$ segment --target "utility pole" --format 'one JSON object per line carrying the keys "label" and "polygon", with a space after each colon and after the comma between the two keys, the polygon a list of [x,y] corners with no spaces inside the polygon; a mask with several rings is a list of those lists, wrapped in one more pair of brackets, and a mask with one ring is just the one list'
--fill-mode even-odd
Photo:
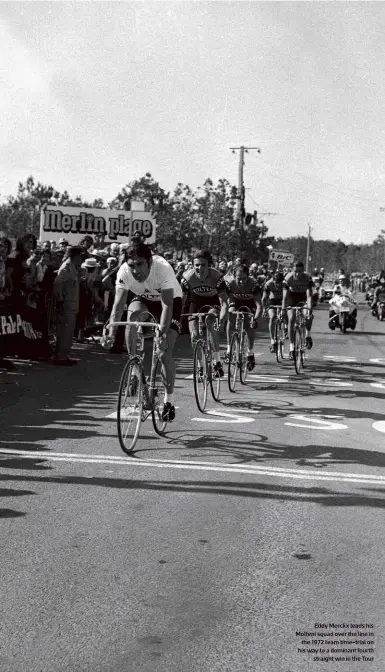
{"label": "utility pole", "polygon": [[261,151],[259,147],[249,147],[242,146],[238,147],[229,147],[235,155],[235,151],[239,150],[239,164],[238,173],[237,212],[237,222],[240,227],[243,227],[244,214],[245,210],[244,206],[245,198],[244,177],[243,173],[244,163],[244,154],[251,150],[256,150],[259,154]]}
{"label": "utility pole", "polygon": [[309,223],[308,226],[308,236],[307,243],[306,262],[306,273],[308,272],[309,264],[310,248],[311,232],[312,228]]}

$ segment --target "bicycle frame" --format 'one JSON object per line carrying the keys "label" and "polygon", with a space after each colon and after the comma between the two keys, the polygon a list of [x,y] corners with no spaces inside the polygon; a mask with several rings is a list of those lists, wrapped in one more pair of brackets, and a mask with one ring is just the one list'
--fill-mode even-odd
{"label": "bicycle frame", "polygon": [[[160,325],[155,322],[129,321],[117,321],[108,323],[109,327],[122,326],[136,328],[137,334],[136,353],[129,356],[122,373],[119,390],[117,416],[119,442],[124,452],[131,453],[134,448],[140,432],[140,426],[151,414],[155,432],[162,436],[167,422],[160,419],[159,414],[156,380],[157,372],[160,361],[157,349]],[[124,403],[131,394],[130,387],[133,383],[132,369],[138,369],[141,379],[138,383],[139,392],[137,402],[131,405],[131,410],[132,422],[134,427],[132,439],[127,440],[127,433],[123,435],[121,426],[124,420],[120,409],[123,393],[125,396]],[[143,330],[146,326],[155,330],[152,348],[151,366],[149,380],[147,381],[144,371],[144,334]]]}
{"label": "bicycle frame", "polygon": [[236,380],[238,370],[240,377],[240,382],[245,385],[247,374],[247,357],[243,351],[244,345],[247,341],[248,337],[245,326],[245,321],[247,318],[250,322],[253,317],[253,313],[248,306],[241,306],[239,310],[233,311],[229,314],[235,315],[235,326],[231,336],[228,370],[228,385],[231,392],[235,391]]}
{"label": "bicycle frame", "polygon": [[[212,341],[212,337],[206,323],[208,316],[208,312],[197,312],[195,313],[186,313],[183,315],[198,320],[198,338],[194,348],[194,358],[193,362],[194,370],[193,374],[194,382],[194,391],[198,409],[203,413],[205,409],[207,401],[207,383],[209,383],[212,395],[215,401],[219,401],[220,385],[220,378],[213,378],[213,352],[214,344]],[[213,316],[215,321],[214,326],[215,331],[219,329],[219,322],[218,317]],[[200,396],[200,388],[204,394],[201,400]],[[213,306],[207,306],[209,309]]]}

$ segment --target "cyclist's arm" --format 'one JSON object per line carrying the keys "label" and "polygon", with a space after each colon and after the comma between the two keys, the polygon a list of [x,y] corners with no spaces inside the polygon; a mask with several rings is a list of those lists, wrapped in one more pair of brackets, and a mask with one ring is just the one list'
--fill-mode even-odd
{"label": "cyclist's arm", "polygon": [[[120,321],[127,301],[128,294],[128,290],[120,287],[116,287],[116,290],[114,302],[110,317],[110,322]],[[109,328],[109,335],[113,340],[115,337],[118,326],[114,326]]]}
{"label": "cyclist's arm", "polygon": [[171,324],[173,309],[174,290],[171,288],[161,290],[161,296],[162,312],[160,318],[160,328],[161,332],[167,335]]}
{"label": "cyclist's arm", "polygon": [[307,301],[307,307],[311,312],[313,305],[313,295],[312,288],[310,287],[308,287],[306,291]]}
{"label": "cyclist's arm", "polygon": [[255,315],[255,319],[257,319],[260,317],[262,310],[261,296],[260,292],[258,292],[254,294],[254,300],[256,307]]}
{"label": "cyclist's arm", "polygon": [[283,286],[283,290],[282,309],[286,311],[287,303],[290,293],[290,291],[287,287]]}
{"label": "cyclist's arm", "polygon": [[218,296],[220,305],[220,313],[219,318],[220,322],[222,322],[226,319],[228,311],[228,296],[226,292],[219,292]]}
{"label": "cyclist's arm", "polygon": [[264,289],[262,297],[262,306],[263,310],[266,310],[266,308],[269,296],[268,295],[268,291],[265,289]]}

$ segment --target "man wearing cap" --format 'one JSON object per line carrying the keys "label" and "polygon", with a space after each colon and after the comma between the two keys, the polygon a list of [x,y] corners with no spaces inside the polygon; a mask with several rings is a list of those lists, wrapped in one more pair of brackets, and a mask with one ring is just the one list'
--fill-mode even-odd
{"label": "man wearing cap", "polygon": [[54,282],[54,296],[57,306],[57,334],[56,351],[54,363],[59,366],[71,366],[77,363],[75,360],[69,358],[69,354],[72,344],[79,304],[79,271],[82,261],[82,248],[78,246],[68,247],[67,258],[60,267]]}

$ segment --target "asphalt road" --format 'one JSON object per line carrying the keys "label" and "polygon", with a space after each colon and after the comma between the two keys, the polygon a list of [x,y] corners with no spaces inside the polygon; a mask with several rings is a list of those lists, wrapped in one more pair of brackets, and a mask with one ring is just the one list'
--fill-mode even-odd
{"label": "asphalt road", "polygon": [[[77,346],[78,367],[59,370],[49,364],[17,363],[17,371],[0,378],[1,430],[0,439],[1,529],[0,672],[366,672],[382,672],[385,668],[384,494],[385,490],[385,324],[374,319],[364,305],[360,307],[358,329],[345,335],[327,330],[325,308],[316,311],[313,346],[304,375],[296,376],[292,364],[277,365],[268,350],[266,327],[258,335],[256,368],[247,385],[231,395],[223,384],[223,399],[203,415],[196,409],[193,392],[191,351],[186,336],[178,340],[177,416],[163,439],[155,435],[149,421],[144,424],[134,457],[125,457],[118,445],[114,415],[118,382],[124,358],[104,353],[98,346]],[[322,631],[334,642],[348,630],[365,634],[344,636],[365,644],[340,645],[350,652],[332,654],[333,645],[320,645]]]}

